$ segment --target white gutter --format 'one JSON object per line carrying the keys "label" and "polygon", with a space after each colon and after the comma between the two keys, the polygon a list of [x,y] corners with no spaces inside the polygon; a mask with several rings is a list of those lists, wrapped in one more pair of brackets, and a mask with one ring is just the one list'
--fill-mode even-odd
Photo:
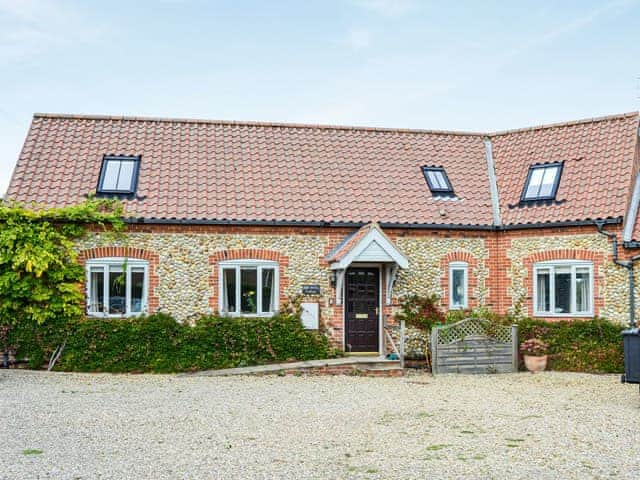
{"label": "white gutter", "polygon": [[640,203],[640,172],[636,177],[634,188],[628,211],[625,217],[625,222],[623,230],[623,242],[629,242],[632,240],[633,232],[637,217],[638,210]]}
{"label": "white gutter", "polygon": [[502,225],[500,209],[499,198],[495,169],[495,165],[493,157],[491,140],[487,136],[483,140],[484,144],[487,164],[490,189],[492,203],[493,221],[495,226],[499,226]]}

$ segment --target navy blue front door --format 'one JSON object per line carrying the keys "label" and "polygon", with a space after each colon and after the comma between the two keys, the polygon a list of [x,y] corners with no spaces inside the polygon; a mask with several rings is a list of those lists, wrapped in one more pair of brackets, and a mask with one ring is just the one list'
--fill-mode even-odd
{"label": "navy blue front door", "polygon": [[345,294],[345,347],[347,352],[379,352],[379,318],[378,314],[379,302],[379,270],[375,268],[351,268],[346,271]]}

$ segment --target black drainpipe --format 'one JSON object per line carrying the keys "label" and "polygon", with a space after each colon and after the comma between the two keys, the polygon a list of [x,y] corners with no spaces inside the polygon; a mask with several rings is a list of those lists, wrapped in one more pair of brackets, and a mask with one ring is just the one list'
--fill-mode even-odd
{"label": "black drainpipe", "polygon": [[613,233],[604,231],[603,229],[605,222],[601,221],[596,221],[595,223],[599,233],[600,233],[612,239],[613,263],[628,270],[629,296],[630,328],[635,328],[636,323],[635,320],[635,288],[634,267],[634,263],[640,259],[640,255],[633,256],[627,261],[621,261],[618,257],[618,244],[617,235]]}

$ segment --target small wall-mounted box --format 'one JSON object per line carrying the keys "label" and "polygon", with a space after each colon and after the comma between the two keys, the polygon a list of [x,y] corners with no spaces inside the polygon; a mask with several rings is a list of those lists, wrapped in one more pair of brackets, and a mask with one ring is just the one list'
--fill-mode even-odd
{"label": "small wall-mounted box", "polygon": [[306,329],[310,329],[317,330],[319,327],[319,304],[310,302],[303,302],[301,305],[302,309],[302,313],[301,318],[303,325]]}

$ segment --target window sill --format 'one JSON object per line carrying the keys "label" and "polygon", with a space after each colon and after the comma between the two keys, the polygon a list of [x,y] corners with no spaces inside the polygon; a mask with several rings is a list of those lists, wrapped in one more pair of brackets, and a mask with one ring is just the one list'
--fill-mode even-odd
{"label": "window sill", "polygon": [[87,317],[91,318],[100,319],[116,319],[133,318],[142,316],[146,313],[141,312],[140,313],[120,314],[112,315],[108,314],[92,313],[87,313]]}
{"label": "window sill", "polygon": [[538,312],[534,312],[533,317],[536,318],[594,318],[595,315],[592,313],[552,313]]}
{"label": "window sill", "polygon": [[468,306],[464,305],[454,305],[449,307],[449,310],[464,310],[468,309]]}
{"label": "window sill", "polygon": [[234,313],[224,312],[220,314],[222,317],[237,318],[269,318],[274,316],[276,312],[268,313],[257,314],[239,313]]}

